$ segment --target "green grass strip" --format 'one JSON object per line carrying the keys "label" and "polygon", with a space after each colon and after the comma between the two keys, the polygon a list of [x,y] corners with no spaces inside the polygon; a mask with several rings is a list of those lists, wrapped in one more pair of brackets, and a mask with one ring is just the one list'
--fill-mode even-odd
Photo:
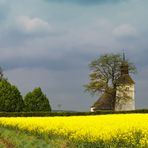
{"label": "green grass strip", "polygon": [[51,138],[45,136],[45,137],[36,136],[28,132],[22,131],[16,129],[5,127],[0,127],[0,148],[4,148],[2,147],[9,148],[66,148],[73,147],[72,145],[70,146],[68,141],[65,139],[59,137],[55,137]]}

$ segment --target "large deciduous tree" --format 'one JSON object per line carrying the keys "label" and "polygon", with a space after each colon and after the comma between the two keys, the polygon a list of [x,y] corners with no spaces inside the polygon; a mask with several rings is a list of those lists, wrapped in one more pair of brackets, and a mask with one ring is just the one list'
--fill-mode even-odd
{"label": "large deciduous tree", "polygon": [[27,93],[24,99],[25,106],[25,110],[28,112],[29,111],[51,111],[51,106],[50,106],[48,98],[44,95],[40,87],[39,88],[35,88],[32,92]]}
{"label": "large deciduous tree", "polygon": [[0,111],[9,112],[18,112],[23,111],[24,103],[21,95],[19,91],[16,86],[11,85],[7,80],[0,80]]}
{"label": "large deciduous tree", "polygon": [[[121,72],[120,68],[123,61],[122,56],[119,54],[105,54],[103,55],[102,55],[98,58],[92,61],[89,66],[90,68],[89,80],[88,84],[84,85],[86,91],[87,91],[93,95],[101,93],[109,93],[113,95],[112,98],[115,98],[116,94],[117,81],[121,74]],[[129,62],[127,59],[126,61],[129,67],[129,73],[134,73],[136,72],[136,68],[134,64]],[[113,100],[113,105],[114,107],[115,100]]]}
{"label": "large deciduous tree", "polygon": [[3,70],[0,66],[0,82],[2,80],[6,80],[6,77],[5,79],[3,72]]}

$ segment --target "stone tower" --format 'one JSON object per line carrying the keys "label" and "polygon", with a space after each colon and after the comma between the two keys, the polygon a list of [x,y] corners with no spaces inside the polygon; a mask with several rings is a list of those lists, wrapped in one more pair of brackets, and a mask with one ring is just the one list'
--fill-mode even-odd
{"label": "stone tower", "polygon": [[125,59],[125,55],[123,52],[123,61],[121,67],[121,74],[118,80],[117,81],[116,97],[115,110],[118,111],[135,110],[135,83],[129,74],[129,66],[126,60]]}

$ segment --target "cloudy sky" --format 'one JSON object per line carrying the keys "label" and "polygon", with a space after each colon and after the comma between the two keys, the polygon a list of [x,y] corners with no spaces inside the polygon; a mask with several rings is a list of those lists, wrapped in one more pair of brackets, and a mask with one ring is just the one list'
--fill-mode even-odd
{"label": "cloudy sky", "polygon": [[138,67],[138,73],[134,78],[136,82],[136,104],[137,108],[144,108],[148,107],[148,99],[147,95],[148,87],[148,40],[148,22],[147,18],[148,12],[147,8],[148,4],[148,0],[20,0],[0,0],[0,66],[4,69],[4,73],[12,84],[17,85],[22,94],[23,95],[36,87],[40,86],[49,99],[53,109],[58,109],[58,104],[61,104],[61,109],[70,110],[87,111],[98,97],[99,96],[92,97],[84,91],[83,85],[87,83],[89,70],[88,65],[92,60],[104,53],[122,53],[122,48],[126,49],[126,56]]}

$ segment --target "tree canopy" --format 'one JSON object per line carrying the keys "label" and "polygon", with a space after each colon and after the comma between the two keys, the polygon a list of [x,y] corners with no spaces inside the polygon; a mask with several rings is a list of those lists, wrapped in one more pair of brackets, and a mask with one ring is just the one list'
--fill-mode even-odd
{"label": "tree canopy", "polygon": [[16,86],[11,85],[7,80],[0,80],[0,111],[11,112],[19,112],[23,110],[24,104],[22,97],[19,91]]}
{"label": "tree canopy", "polygon": [[0,66],[0,82],[2,80],[6,80],[6,77],[5,79],[3,72],[3,70]]}
{"label": "tree canopy", "polygon": [[[122,56],[119,54],[105,54],[103,55],[102,55],[98,58],[92,61],[89,66],[90,68],[89,80],[88,84],[84,85],[86,91],[92,94],[93,95],[105,92],[106,93],[111,93],[115,96],[112,97],[115,98],[116,92],[117,81],[121,74],[121,65],[123,61]],[[128,66],[129,73],[134,73],[136,72],[136,68],[135,65],[127,60],[126,59],[126,64],[127,62]]]}
{"label": "tree canopy", "polygon": [[[85,89],[92,94],[94,94],[99,93],[104,91],[108,88],[115,88],[116,86],[116,81],[120,76],[121,72],[120,67],[122,63],[123,60],[120,54],[106,54],[99,57],[99,58],[92,61],[89,66],[91,71],[89,75],[89,83],[85,85]],[[136,72],[136,68],[133,63],[131,63],[127,61],[129,66],[129,73],[134,73]]]}
{"label": "tree canopy", "polygon": [[24,99],[25,106],[25,110],[28,111],[51,111],[51,106],[50,106],[48,98],[44,95],[40,87],[37,88],[36,88],[31,92],[27,93]]}

